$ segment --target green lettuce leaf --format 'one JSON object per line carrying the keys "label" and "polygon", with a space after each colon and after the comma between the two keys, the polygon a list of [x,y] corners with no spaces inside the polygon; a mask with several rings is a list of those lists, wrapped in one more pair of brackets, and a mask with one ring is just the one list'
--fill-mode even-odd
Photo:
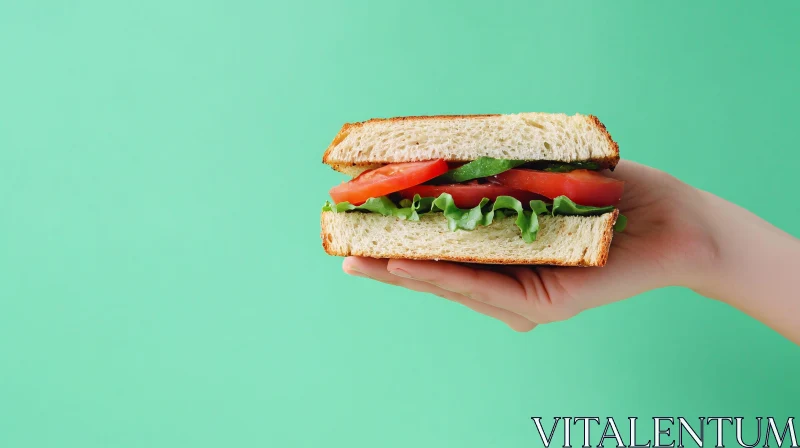
{"label": "green lettuce leaf", "polygon": [[574,202],[564,195],[554,198],[551,211],[552,215],[574,215],[587,216],[603,214],[614,210],[615,206],[609,206],[599,207],[579,205]]}
{"label": "green lettuce leaf", "polygon": [[431,211],[441,211],[447,219],[450,230],[454,231],[459,229],[472,230],[479,225],[486,226],[490,225],[496,217],[500,219],[511,215],[508,211],[518,214],[515,223],[520,230],[523,240],[528,243],[535,241],[539,227],[538,219],[534,216],[532,211],[524,209],[523,204],[518,200],[509,196],[499,196],[490,206],[488,198],[484,198],[479,205],[471,209],[460,209],[455,205],[451,195],[444,193],[433,201]]}
{"label": "green lettuce leaf", "polygon": [[458,168],[451,170],[444,174],[432,180],[437,183],[460,183],[475,179],[496,175],[525,163],[525,161],[519,160],[498,159],[489,157],[481,157]]}
{"label": "green lettuce leaf", "polygon": [[[607,206],[599,207],[578,205],[565,196],[560,196],[554,199],[551,213],[554,215],[576,215],[587,216],[603,214],[614,210],[615,206]],[[623,232],[627,224],[627,217],[619,213],[614,227],[614,231],[619,232]]]}
{"label": "green lettuce leaf", "polygon": [[406,201],[407,205],[402,203],[399,208],[392,200],[385,196],[377,198],[370,198],[363,205],[355,206],[348,202],[342,202],[335,204],[326,201],[322,209],[324,211],[342,212],[351,211],[365,211],[378,213],[384,216],[393,216],[401,219],[415,221],[419,221],[419,213],[424,213],[429,212],[434,198],[422,198],[416,194],[413,201]]}
{"label": "green lettuce leaf", "polygon": [[[496,200],[490,204],[490,200],[485,198],[475,207],[468,209],[457,208],[451,194],[443,193],[436,198],[417,195],[410,201],[406,199],[402,200],[399,207],[388,197],[372,198],[361,205],[355,206],[347,202],[333,204],[326,202],[321,210],[334,212],[363,211],[378,213],[384,216],[393,216],[405,220],[418,221],[421,214],[433,212],[442,212],[448,222],[448,226],[451,231],[462,230],[473,230],[479,226],[488,226],[496,219],[501,219],[516,214],[515,223],[520,230],[523,240],[527,243],[535,242],[539,228],[539,221],[537,215],[545,214],[558,215],[577,215],[586,216],[603,214],[613,210],[613,206],[600,207],[584,206],[576,204],[565,196],[556,197],[550,206],[540,200],[530,201],[526,209],[519,200],[509,196],[498,196]],[[622,231],[627,221],[625,217],[620,215],[615,226],[615,231]]]}
{"label": "green lettuce leaf", "polygon": [[621,214],[619,214],[617,218],[617,220],[614,226],[614,231],[619,232],[623,232],[625,229],[627,225],[627,217]]}

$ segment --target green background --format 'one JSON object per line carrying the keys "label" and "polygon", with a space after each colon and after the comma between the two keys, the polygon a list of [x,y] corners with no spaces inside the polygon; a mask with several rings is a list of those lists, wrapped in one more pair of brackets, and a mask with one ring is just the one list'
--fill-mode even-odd
{"label": "green background", "polygon": [[623,157],[649,164],[746,207],[794,235],[800,235],[797,131],[800,3],[616,2],[403,2],[13,1],[0,1],[0,447],[351,446],[541,446],[530,416],[626,416],[795,415],[800,397],[800,349],[740,312],[679,288],[659,290],[523,334],[447,301],[343,275],[339,259],[324,255],[319,241],[319,210],[330,188],[344,178],[320,163],[322,153],[344,122],[396,115],[538,111],[596,113],[619,142]]}

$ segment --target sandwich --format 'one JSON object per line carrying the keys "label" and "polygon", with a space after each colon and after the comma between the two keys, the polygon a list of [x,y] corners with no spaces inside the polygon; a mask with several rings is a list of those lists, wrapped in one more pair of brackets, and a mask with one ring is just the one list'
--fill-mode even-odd
{"label": "sandwich", "polygon": [[606,175],[619,161],[619,147],[596,116],[537,113],[501,115],[425,116],[376,119],[344,125],[323,154],[323,163],[353,178],[329,190],[331,201],[325,202],[321,217],[321,237],[324,250],[330,255],[453,261],[473,263],[578,266],[605,266],[614,232],[623,230],[626,220],[616,209],[624,190],[624,182]]}

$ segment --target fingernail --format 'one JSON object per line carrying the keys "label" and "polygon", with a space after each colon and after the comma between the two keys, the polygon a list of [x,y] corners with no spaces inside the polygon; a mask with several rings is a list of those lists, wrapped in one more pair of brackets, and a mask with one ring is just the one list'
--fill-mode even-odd
{"label": "fingernail", "polygon": [[412,278],[412,277],[407,271],[397,268],[394,269],[390,271],[390,273],[396,276],[402,277],[405,278]]}
{"label": "fingernail", "polygon": [[348,275],[360,277],[368,277],[367,275],[359,271],[353,269],[349,269],[345,271]]}

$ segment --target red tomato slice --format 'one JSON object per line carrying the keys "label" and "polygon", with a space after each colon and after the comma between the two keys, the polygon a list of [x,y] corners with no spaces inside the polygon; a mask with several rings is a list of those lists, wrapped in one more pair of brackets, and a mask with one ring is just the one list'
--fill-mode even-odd
{"label": "red tomato slice", "polygon": [[384,196],[394,192],[420,184],[447,172],[449,167],[443,159],[428,161],[391,164],[375,169],[366,171],[348,182],[340,184],[329,191],[331,198],[337,203],[347,201],[354,205],[360,205],[370,198]]}
{"label": "red tomato slice", "polygon": [[604,176],[597,172],[586,170],[576,170],[564,173],[555,173],[525,169],[512,169],[494,176],[495,179],[505,186],[537,193],[552,199],[563,194],[579,205],[598,206],[616,205],[620,201],[624,188],[624,182]]}
{"label": "red tomato slice", "polygon": [[437,197],[443,193],[449,193],[453,198],[455,205],[460,208],[471,208],[477,206],[484,197],[494,201],[499,196],[510,196],[519,200],[526,205],[529,201],[539,199],[547,199],[539,195],[528,191],[515,189],[500,185],[484,184],[450,184],[448,185],[419,185],[397,192],[400,196],[406,199],[413,199],[414,195],[418,194],[422,197]]}

